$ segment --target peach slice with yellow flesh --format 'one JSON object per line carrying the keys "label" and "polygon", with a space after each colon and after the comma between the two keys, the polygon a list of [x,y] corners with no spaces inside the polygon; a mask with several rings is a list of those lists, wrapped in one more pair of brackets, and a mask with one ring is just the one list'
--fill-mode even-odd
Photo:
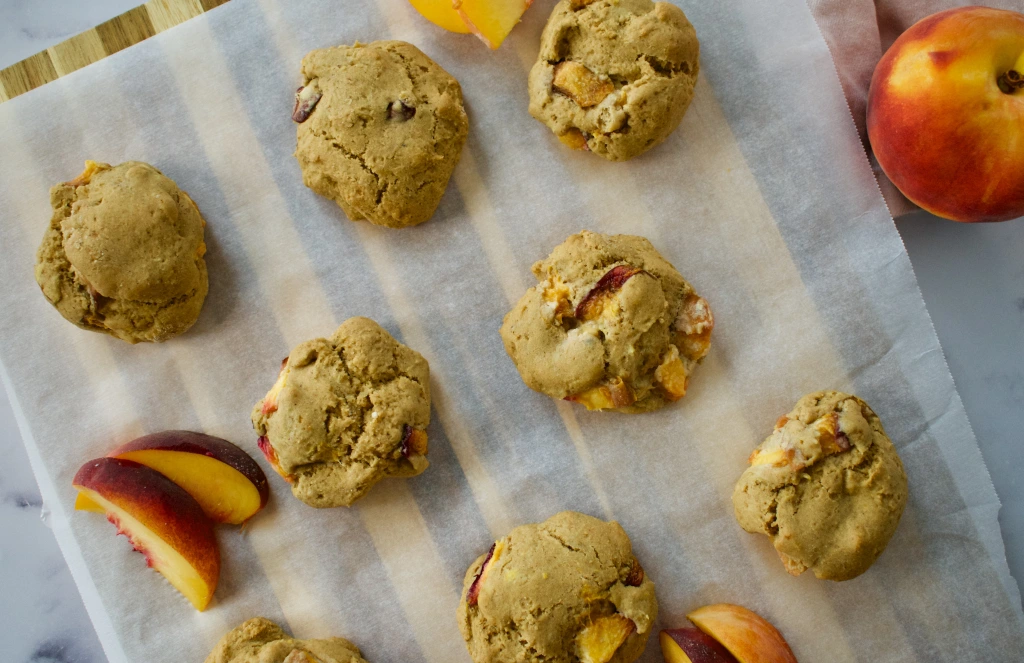
{"label": "peach slice with yellow flesh", "polygon": [[600,385],[575,395],[569,396],[564,400],[580,403],[590,410],[612,409],[632,405],[636,399],[633,389],[619,376],[607,384]]}
{"label": "peach slice with yellow flesh", "polygon": [[587,108],[598,104],[615,90],[614,85],[610,80],[600,77],[580,62],[569,60],[557,64],[554,68],[552,84],[555,90],[569,97],[582,108]]}
{"label": "peach slice with yellow flesh", "polygon": [[89,461],[80,468],[73,481],[81,496],[76,501],[76,508],[92,511],[101,510],[117,528],[119,534],[126,534],[134,548],[145,556],[148,565],[160,573],[201,612],[209,605],[217,585],[220,567],[220,555],[214,532],[214,527],[197,501],[183,489],[158,472],[133,461],[107,457]]}
{"label": "peach slice with yellow flesh", "polygon": [[497,49],[520,20],[522,16],[534,0],[452,0],[452,5],[467,28],[492,49]]}
{"label": "peach slice with yellow flesh", "polygon": [[599,617],[581,631],[577,639],[577,644],[580,661],[584,663],[606,663],[612,659],[617,651],[636,630],[636,624],[627,617],[620,614]]}
{"label": "peach slice with yellow flesh", "polygon": [[670,629],[661,631],[659,638],[663,656],[666,663],[737,663],[736,659],[728,651],[725,647],[709,635],[696,628],[688,627],[677,629]]}
{"label": "peach slice with yellow flesh", "polygon": [[630,278],[644,271],[629,264],[622,264],[614,267],[602,276],[595,285],[580,302],[575,309],[575,318],[584,321],[594,320],[600,317],[608,303]]}
{"label": "peach slice with yellow flesh", "polygon": [[716,604],[702,607],[688,614],[687,618],[701,630],[719,642],[741,663],[796,663],[796,658],[780,632],[770,623],[749,609],[734,604]]}
{"label": "peach slice with yellow flesh", "polygon": [[265,475],[257,463],[238,447],[222,439],[195,432],[177,430],[157,433],[138,438],[114,450],[109,456],[139,463],[155,470],[170,479],[197,500],[209,518],[219,523],[242,524],[264,507],[269,497],[269,486]]}
{"label": "peach slice with yellow flesh", "polygon": [[471,32],[454,7],[452,0],[408,0],[415,10],[430,22],[448,31],[463,34]]}

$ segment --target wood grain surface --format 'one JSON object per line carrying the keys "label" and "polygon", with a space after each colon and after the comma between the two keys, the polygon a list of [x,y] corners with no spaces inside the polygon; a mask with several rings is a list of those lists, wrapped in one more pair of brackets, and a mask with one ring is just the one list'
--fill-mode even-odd
{"label": "wood grain surface", "polygon": [[0,71],[0,102],[6,101],[99,60],[227,2],[229,0],[151,0],[144,4]]}

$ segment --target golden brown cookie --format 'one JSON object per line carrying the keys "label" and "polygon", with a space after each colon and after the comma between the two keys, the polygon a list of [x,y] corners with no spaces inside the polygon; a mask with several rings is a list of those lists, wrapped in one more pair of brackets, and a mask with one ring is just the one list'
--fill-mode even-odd
{"label": "golden brown cookie", "polygon": [[290,483],[294,496],[314,507],[350,506],[382,478],[394,476],[407,477],[421,473],[428,466],[426,429],[430,419],[429,365],[420,354],[397,341],[373,320],[358,317],[347,320],[328,338],[319,338],[299,344],[282,363],[278,378],[267,395],[254,406],[251,420],[260,437],[259,446],[275,470]]}
{"label": "golden brown cookie", "polygon": [[588,150],[615,162],[630,159],[661,143],[680,123],[692,99],[699,68],[699,44],[694,30],[681,9],[669,3],[646,0],[563,0],[555,6],[542,35],[539,56],[529,75],[530,113],[570,147]]}
{"label": "golden brown cookie", "polygon": [[653,410],[685,396],[690,374],[708,352],[714,320],[709,306],[645,238],[628,235],[607,235],[584,231],[559,244],[548,258],[533,265],[532,271],[540,283],[530,288],[505,318],[500,332],[506,349],[528,387],[555,398],[578,402],[590,409],[612,409],[629,413]]}
{"label": "golden brown cookie", "polygon": [[248,620],[225,634],[207,657],[204,663],[365,663],[358,648],[348,640],[338,637],[322,639],[298,640],[289,636],[276,624],[265,618],[258,617]]}
{"label": "golden brown cookie", "polygon": [[297,93],[293,118],[297,123],[297,148],[295,154],[302,170],[304,183],[315,192],[335,201],[351,220],[365,219],[375,224],[395,228],[417,225],[429,219],[435,212],[458,160],[469,129],[459,82],[417,48],[403,41],[379,41],[310,51],[302,61],[303,84]]}
{"label": "golden brown cookie", "polygon": [[65,318],[82,328],[109,334],[131,343],[166,340],[191,328],[198,316],[209,287],[205,262],[204,221],[193,201],[176,184],[151,165],[140,162],[126,162],[116,166],[87,160],[85,170],[74,180],[53,186],[50,193],[53,215],[37,254],[35,276],[45,296]]}
{"label": "golden brown cookie", "polygon": [[733,502],[737,521],[747,532],[767,534],[788,571],[795,576],[810,568],[818,578],[841,581],[853,578],[867,570],[883,551],[895,531],[907,500],[907,479],[900,459],[874,411],[860,398],[833,390],[804,395],[790,413],[779,419],[772,434],[754,450],[749,459],[750,464],[734,487]]}
{"label": "golden brown cookie", "polygon": [[545,661],[551,663],[630,663],[640,656],[659,612],[653,583],[633,554],[629,538],[618,523],[605,521],[567,510],[541,523],[516,527],[476,560],[467,571],[458,611],[458,623],[474,663],[500,663],[518,661]]}

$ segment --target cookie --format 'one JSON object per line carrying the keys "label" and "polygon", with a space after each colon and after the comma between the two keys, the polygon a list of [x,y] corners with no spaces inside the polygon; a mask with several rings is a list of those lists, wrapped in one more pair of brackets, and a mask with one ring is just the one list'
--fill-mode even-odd
{"label": "cookie", "polygon": [[896,529],[907,500],[907,479],[900,459],[874,411],[857,396],[825,390],[802,397],[792,411],[778,420],[773,433],[752,452],[748,466],[734,488],[733,501],[736,518],[745,531],[768,535],[788,572],[796,576],[809,569],[819,578],[839,581],[854,578],[867,570],[882,553]]}
{"label": "cookie", "polygon": [[205,222],[193,201],[172,181],[151,165],[140,162],[127,162],[114,166],[87,160],[85,169],[76,179],[51,187],[50,196],[53,214],[36,256],[35,277],[45,296],[64,318],[84,329],[106,333],[131,343],[166,340],[189,329],[196,322],[208,290],[204,235]]}
{"label": "cookie", "polygon": [[551,663],[629,663],[640,657],[658,613],[654,585],[632,553],[630,538],[616,522],[608,522],[567,510],[541,523],[519,526],[498,541],[468,569],[458,610],[458,622],[471,657],[477,663],[499,663],[519,661],[545,661]]}
{"label": "cookie", "polygon": [[692,99],[699,69],[699,45],[694,28],[676,5],[646,0],[563,0],[556,5],[543,32],[538,58],[529,75],[529,114],[547,125],[562,142],[574,148],[587,150],[613,161],[624,161],[640,155],[665,140],[680,123]]}
{"label": "cookie", "polygon": [[319,338],[299,344],[282,363],[277,382],[252,411],[252,422],[259,435],[259,446],[275,470],[290,483],[294,496],[313,507],[349,506],[383,478],[417,476],[428,466],[426,429],[430,419],[429,365],[420,354],[398,342],[373,320],[357,317],[345,321],[330,338]]}
{"label": "cookie", "polygon": [[589,409],[611,409],[630,413],[654,410],[685,396],[691,372],[708,352],[714,319],[707,301],[700,297],[672,265],[663,258],[645,238],[627,235],[607,235],[584,231],[563,241],[549,256],[531,267],[539,283],[528,290],[506,317],[500,331],[506,349],[527,386],[551,397],[579,402]]}
{"label": "cookie", "polygon": [[248,620],[224,635],[204,663],[366,663],[357,647],[348,640],[338,637],[319,639],[300,640],[290,637],[275,623],[265,618],[259,617]]}
{"label": "cookie", "polygon": [[365,219],[377,225],[398,228],[420,224],[434,215],[458,160],[469,129],[459,82],[413,45],[400,41],[378,41],[370,43],[313,50],[302,59],[303,86],[297,91],[293,120],[297,122],[297,157],[306,187],[336,202],[351,220]]}

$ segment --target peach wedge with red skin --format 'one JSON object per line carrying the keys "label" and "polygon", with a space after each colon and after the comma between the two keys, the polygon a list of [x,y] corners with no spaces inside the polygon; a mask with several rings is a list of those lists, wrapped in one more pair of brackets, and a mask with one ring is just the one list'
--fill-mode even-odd
{"label": "peach wedge with red skin", "polygon": [[709,635],[726,648],[739,663],[796,663],[796,659],[792,651],[781,634],[774,626],[754,612],[744,607],[731,604],[715,604],[702,607],[688,614],[687,618],[701,630]]}
{"label": "peach wedge with red skin", "polygon": [[107,457],[89,461],[80,468],[73,481],[73,486],[81,492],[75,509],[105,512],[108,520],[127,536],[135,549],[145,555],[148,565],[160,573],[201,612],[209,605],[217,585],[220,567],[220,556],[213,525],[196,500],[169,479],[152,469],[128,460]]}
{"label": "peach wedge with red skin", "polygon": [[269,497],[269,488],[267,478],[257,463],[236,445],[219,438],[191,431],[173,430],[140,437],[114,450],[108,456],[137,462],[161,473],[189,493],[200,504],[207,516],[217,523],[242,524],[264,507]]}
{"label": "peach wedge with red skin", "polygon": [[727,649],[711,636],[696,628],[688,627],[684,628],[663,630],[660,634],[660,643],[665,663],[737,663],[736,659],[729,653]]}

